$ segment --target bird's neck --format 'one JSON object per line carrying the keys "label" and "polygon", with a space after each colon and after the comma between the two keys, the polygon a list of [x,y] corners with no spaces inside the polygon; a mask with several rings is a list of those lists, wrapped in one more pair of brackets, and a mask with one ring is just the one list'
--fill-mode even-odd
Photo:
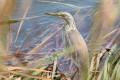
{"label": "bird's neck", "polygon": [[66,31],[64,32],[68,32],[72,30],[76,30],[76,27],[75,22],[69,22],[71,23],[65,22],[63,29]]}

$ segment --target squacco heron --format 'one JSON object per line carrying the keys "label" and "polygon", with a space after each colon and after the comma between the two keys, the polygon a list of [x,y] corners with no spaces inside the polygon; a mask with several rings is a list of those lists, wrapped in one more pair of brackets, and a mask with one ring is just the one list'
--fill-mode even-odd
{"label": "squacco heron", "polygon": [[74,50],[72,51],[68,54],[69,56],[73,61],[76,65],[80,71],[81,73],[80,80],[86,80],[87,74],[88,74],[89,60],[89,55],[87,46],[85,41],[79,31],[77,30],[76,25],[74,19],[70,13],[66,12],[59,12],[57,13],[47,13],[47,15],[55,16],[59,18],[64,20],[63,29],[63,37],[64,43],[66,48],[68,48],[72,46],[73,46]]}

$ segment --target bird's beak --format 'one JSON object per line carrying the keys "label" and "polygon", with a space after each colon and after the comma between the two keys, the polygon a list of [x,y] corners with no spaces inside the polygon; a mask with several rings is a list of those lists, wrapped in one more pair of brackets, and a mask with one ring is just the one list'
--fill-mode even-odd
{"label": "bird's beak", "polygon": [[45,13],[46,15],[57,16],[61,16],[56,13]]}

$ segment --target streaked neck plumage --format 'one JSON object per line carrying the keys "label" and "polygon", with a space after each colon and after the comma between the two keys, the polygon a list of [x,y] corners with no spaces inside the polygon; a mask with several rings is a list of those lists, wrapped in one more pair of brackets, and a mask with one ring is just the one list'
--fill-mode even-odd
{"label": "streaked neck plumage", "polygon": [[74,20],[72,16],[70,16],[69,19],[66,20],[65,18],[64,21],[63,30],[66,32],[68,32],[72,30],[76,30],[76,25]]}

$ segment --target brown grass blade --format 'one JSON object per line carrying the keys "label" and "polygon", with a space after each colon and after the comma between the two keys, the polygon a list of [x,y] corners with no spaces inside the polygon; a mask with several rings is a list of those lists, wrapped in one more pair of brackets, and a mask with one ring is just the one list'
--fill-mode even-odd
{"label": "brown grass blade", "polygon": [[32,0],[28,1],[25,1],[25,2],[30,4],[27,4],[27,7],[23,16],[23,19],[22,19],[18,29],[15,41],[15,43],[19,35],[21,29],[24,22],[24,18],[26,18],[28,12],[32,3]]}
{"label": "brown grass blade", "polygon": [[[91,37],[91,39],[89,43],[89,46],[91,53],[99,53],[101,46],[104,42],[105,41],[104,36],[109,33],[112,29],[116,21],[118,14],[118,7],[117,7],[118,5],[114,3],[114,0],[102,0],[97,9],[95,13],[94,18],[93,26],[90,33]],[[108,4],[110,5],[105,5]]]}
{"label": "brown grass blade", "polygon": [[59,1],[53,1],[43,0],[39,0],[39,2],[44,2],[48,3],[59,4],[71,7],[73,8],[84,9],[92,7],[93,6],[90,6],[82,7],[71,4],[65,3],[63,3]]}
{"label": "brown grass blade", "polygon": [[39,44],[37,44],[39,45],[34,48],[29,52],[28,53],[28,54],[32,54],[33,53],[37,50],[38,50],[40,46],[41,46],[47,41],[51,38],[58,32],[62,29],[58,29],[58,30],[49,36]]}
{"label": "brown grass blade", "polygon": [[7,69],[10,70],[25,70],[34,71],[38,72],[36,71],[43,72],[50,72],[53,73],[50,71],[44,70],[32,68],[24,67],[19,67],[11,66],[7,66]]}
{"label": "brown grass blade", "polygon": [[[2,21],[6,21],[11,17],[16,5],[16,0],[1,0],[0,7],[0,23]],[[9,34],[10,26],[9,25],[10,23],[9,22],[5,25],[0,25],[0,55],[2,56],[6,54],[7,53],[8,53],[6,49],[7,47],[6,48],[7,42],[6,43],[7,39],[7,35]]]}

